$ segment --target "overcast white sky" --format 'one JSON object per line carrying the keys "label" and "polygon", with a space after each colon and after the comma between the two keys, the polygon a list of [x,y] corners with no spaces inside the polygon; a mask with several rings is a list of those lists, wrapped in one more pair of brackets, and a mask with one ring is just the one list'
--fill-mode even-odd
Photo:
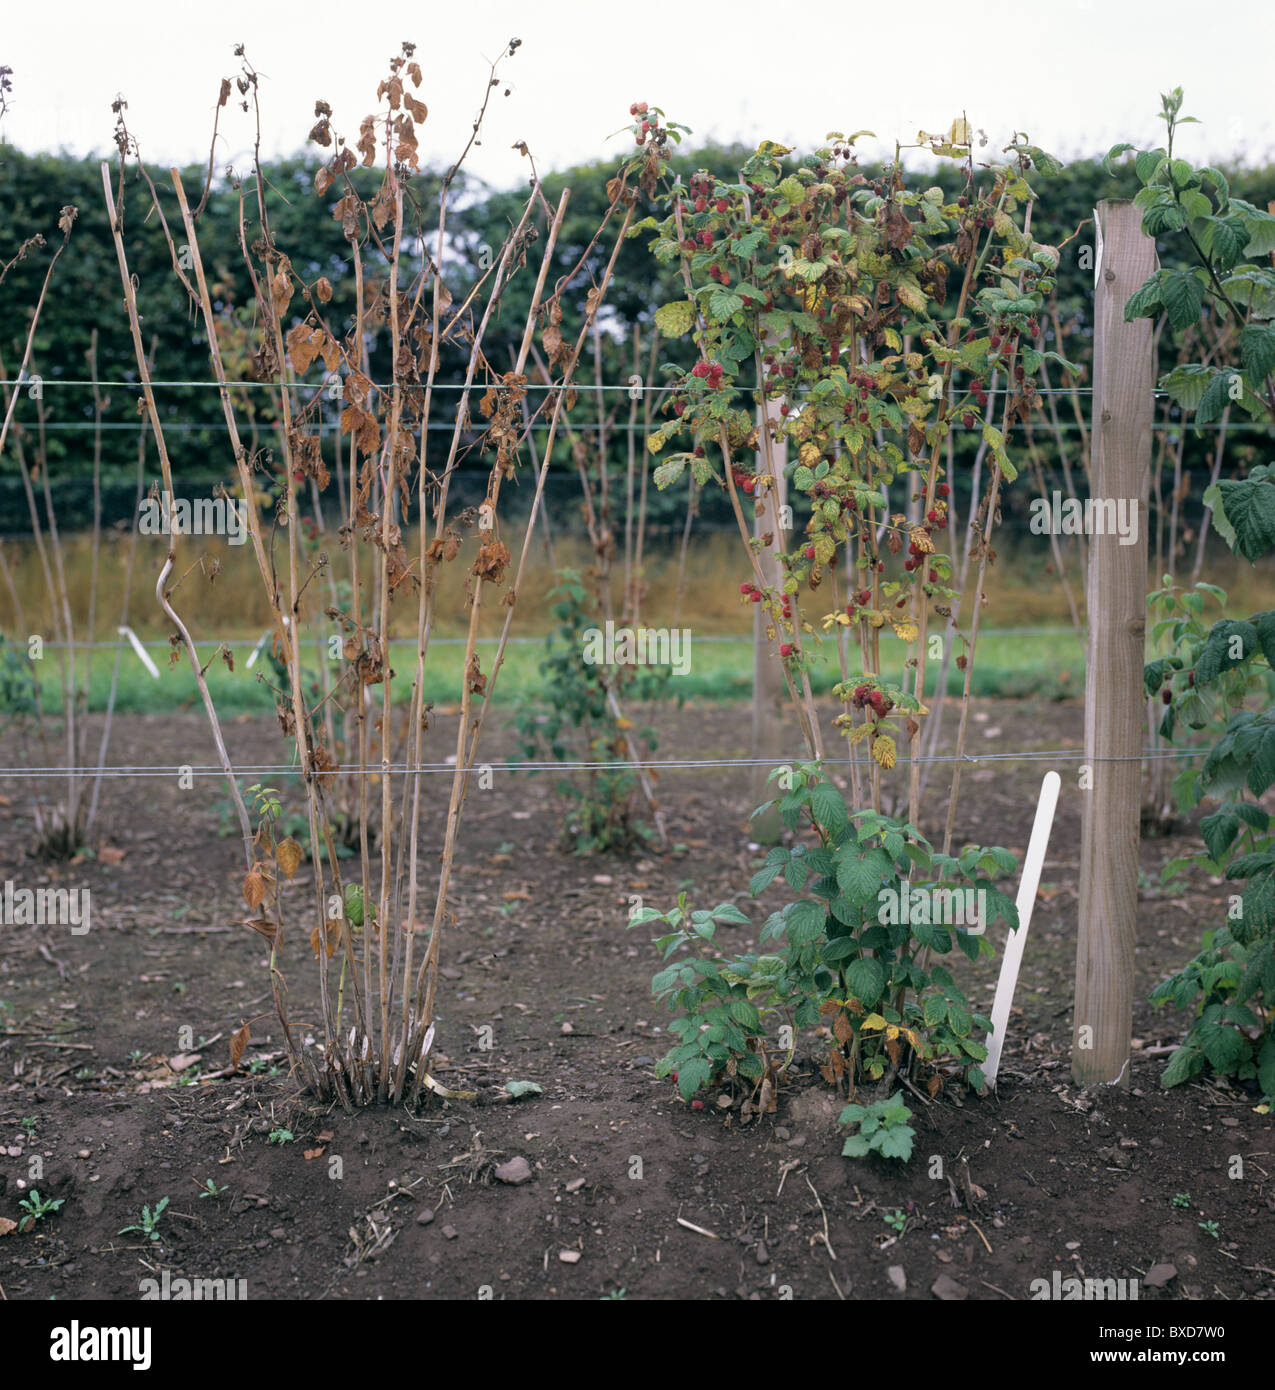
{"label": "overcast white sky", "polygon": [[[830,131],[869,127],[885,139],[860,144],[866,158],[924,130],[944,130],[962,109],[1000,145],[1016,127],[1060,157],[1105,150],[1117,140],[1157,143],[1159,92],[1183,85],[1187,110],[1205,123],[1188,129],[1184,153],[1195,158],[1275,159],[1275,2],[1247,0],[1226,7],[1224,28],[1198,0],[1036,0],[939,0],[816,6],[774,0],[665,5],[491,0],[391,7],[315,0],[303,5],[221,0],[214,4],[64,0],[58,4],[9,4],[0,36],[0,61],[14,68],[12,104],[0,136],[20,149],[104,153],[111,148],[111,100],[120,92],[129,100],[129,122],[149,162],[176,163],[205,159],[219,78],[238,72],[232,45],[242,40],[262,77],[267,154],[301,149],[318,96],[331,103],[337,128],[352,137],[400,40],[413,39],[427,79],[419,94],[432,113],[419,138],[425,162],[445,163],[458,152],[481,98],[488,63],[514,35],[523,45],[502,67],[511,95],[499,97],[473,170],[499,186],[522,181],[527,166],[509,147],[525,138],[545,170],[625,150],[623,140],[606,138],[624,122],[630,100],[657,102],[701,137],[780,140],[807,148]],[[246,116],[231,110],[216,163],[240,162],[252,139]]]}

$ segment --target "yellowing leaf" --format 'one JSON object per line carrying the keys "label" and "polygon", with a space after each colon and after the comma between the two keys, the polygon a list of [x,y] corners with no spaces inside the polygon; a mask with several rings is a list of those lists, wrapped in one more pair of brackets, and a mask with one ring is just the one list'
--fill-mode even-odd
{"label": "yellowing leaf", "polygon": [[971,131],[968,121],[962,117],[958,117],[951,124],[947,137],[947,143],[951,145],[968,145],[971,140]]}
{"label": "yellowing leaf", "polygon": [[864,1030],[878,1030],[886,1027],[886,1021],[882,1015],[874,1012],[868,1015],[861,1023],[860,1027]]}
{"label": "yellowing leaf", "polygon": [[918,527],[911,531],[909,539],[916,544],[920,552],[928,554],[934,552],[934,545],[924,528]]}
{"label": "yellowing leaf", "polygon": [[848,736],[850,746],[854,747],[871,733],[873,726],[869,723],[865,722],[855,726],[851,730]]}
{"label": "yellowing leaf", "polygon": [[871,748],[871,754],[874,760],[884,769],[889,770],[895,766],[897,759],[897,751],[894,739],[887,735],[881,735],[874,739]]}
{"label": "yellowing leaf", "polygon": [[919,635],[919,627],[916,620],[909,618],[898,620],[891,620],[894,632],[901,640],[909,643],[915,641]]}
{"label": "yellowing leaf", "polygon": [[807,442],[800,447],[799,454],[799,459],[801,463],[812,469],[818,464],[821,458],[821,452],[818,446],[811,442]]}
{"label": "yellowing leaf", "polygon": [[657,309],[655,315],[655,323],[661,334],[666,337],[678,337],[689,331],[695,320],[695,306],[688,300],[670,302]]}
{"label": "yellowing leaf", "polygon": [[926,296],[916,284],[904,281],[897,286],[896,292],[899,301],[914,313],[920,314],[924,312],[927,306]]}

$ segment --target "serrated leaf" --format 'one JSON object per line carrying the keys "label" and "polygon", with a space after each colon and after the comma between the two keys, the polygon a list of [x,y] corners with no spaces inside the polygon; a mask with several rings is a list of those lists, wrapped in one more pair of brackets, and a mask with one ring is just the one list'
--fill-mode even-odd
{"label": "serrated leaf", "polygon": [[868,1009],[879,1000],[885,987],[886,977],[884,968],[876,958],[861,958],[852,962],[846,967],[845,975],[848,991]]}
{"label": "serrated leaf", "polygon": [[1192,272],[1183,271],[1165,274],[1160,287],[1160,295],[1173,327],[1180,330],[1190,326],[1198,321],[1204,298],[1204,285]]}
{"label": "serrated leaf", "polygon": [[1232,548],[1252,563],[1275,546],[1275,485],[1266,480],[1251,477],[1243,480],[1224,480],[1216,484],[1217,496],[1235,538]]}
{"label": "serrated leaf", "polygon": [[681,336],[688,332],[695,322],[695,306],[689,299],[671,302],[661,306],[655,312],[655,325],[663,336],[673,338]]}
{"label": "serrated leaf", "polygon": [[897,759],[897,750],[895,741],[890,735],[880,735],[873,739],[871,747],[871,757],[884,769],[889,770],[895,766]]}
{"label": "serrated leaf", "polygon": [[285,876],[289,881],[293,878],[304,857],[304,851],[299,843],[290,836],[279,843],[275,852],[276,860]]}
{"label": "serrated leaf", "polygon": [[654,471],[654,478],[657,488],[662,491],[666,489],[680,478],[685,469],[686,455],[682,454],[674,456],[658,465]]}

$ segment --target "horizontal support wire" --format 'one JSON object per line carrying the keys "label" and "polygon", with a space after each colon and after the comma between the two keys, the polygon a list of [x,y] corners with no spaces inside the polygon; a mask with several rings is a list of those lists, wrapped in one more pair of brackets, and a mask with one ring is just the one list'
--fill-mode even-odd
{"label": "horizontal support wire", "polygon": [[[634,398],[645,393],[665,393],[673,389],[671,382],[652,384],[610,384],[573,382],[569,390],[576,394],[622,392]],[[331,378],[318,382],[295,382],[228,381],[224,384],[227,390],[243,389],[286,390],[321,392],[328,390]],[[143,383],[135,381],[93,381],[58,378],[39,378],[41,387],[55,386],[142,391]],[[152,388],[187,388],[222,389],[223,383],[215,379],[201,380],[157,380],[149,382]],[[1092,396],[1094,387],[1049,387],[1035,390],[1034,394],[1041,397]],[[519,388],[524,391],[562,391],[562,387],[556,383],[526,382]],[[18,380],[0,380],[0,388],[20,388],[35,385],[35,377]],[[1017,394],[1017,388],[999,386],[983,388],[987,396]],[[435,392],[466,390],[464,383],[436,383],[432,386]],[[393,389],[389,383],[371,383],[371,389],[387,394]],[[1171,393],[1153,388],[1150,394],[1155,399],[1171,399]],[[949,399],[957,399],[961,393],[949,393]],[[755,388],[744,385],[739,390],[749,391]]]}
{"label": "horizontal support wire", "polygon": [[[981,636],[1056,636],[1075,633],[1074,627],[1060,626],[1050,627],[993,629],[981,628]],[[44,649],[113,650],[128,645],[125,638],[115,642],[68,642],[47,640],[43,642]],[[694,643],[753,643],[752,633],[742,633],[738,635],[724,634],[693,636]],[[215,644],[219,646],[255,646],[260,638],[238,636],[229,638],[195,637],[196,644]],[[506,639],[506,643],[544,644],[544,635],[512,635]],[[432,636],[430,640],[431,645],[466,645],[468,638]],[[170,639],[150,639],[141,642],[142,647],[159,650],[167,649],[172,645]],[[416,646],[416,637],[390,638],[389,646]],[[476,644],[495,644],[501,640],[497,635],[476,638]],[[0,651],[7,645],[17,647],[25,644],[20,639],[6,643],[0,639]],[[654,625],[642,624],[649,631]],[[617,625],[618,632],[623,625]]]}
{"label": "horizontal support wire", "polygon": [[[806,757],[791,759],[722,759],[618,760],[606,762],[562,760],[529,760],[518,762],[476,762],[469,772],[479,768],[512,772],[612,770],[625,767],[654,771],[720,768],[790,767],[808,763],[813,760]],[[1092,757],[1077,749],[1028,752],[951,755],[899,759],[896,766],[1006,762],[1063,762],[1100,763],[1145,762],[1202,756],[1209,750],[1203,749],[1145,750],[1138,756]],[[225,778],[225,772],[219,765],[109,766],[100,771],[104,778],[195,776]],[[391,763],[363,768],[341,765],[315,776],[379,776],[385,773],[455,773],[455,763],[424,763],[420,764]],[[0,767],[0,779],[56,779],[71,776],[98,777],[97,767],[55,768]],[[236,767],[236,775],[296,775],[299,765],[263,764]],[[871,758],[824,758],[822,766],[874,766]]]}
{"label": "horizontal support wire", "polygon": [[[1270,434],[1271,426],[1257,421],[1242,421],[1223,425],[1219,422],[1199,425],[1185,420],[1152,423],[1152,433],[1174,432],[1189,428],[1204,432],[1234,432],[1259,431]],[[122,430],[151,430],[149,422],[65,422],[48,421],[38,425],[28,422],[23,426],[27,431]],[[164,423],[164,432],[189,432],[225,429],[224,419],[197,424]],[[1090,428],[1090,424],[1062,421],[1055,424],[1034,422],[1031,428],[1039,430],[1043,434],[1052,434],[1055,430],[1066,432]],[[645,425],[611,422],[606,427],[611,434],[648,433]],[[345,433],[338,422],[314,422],[309,428],[321,433]],[[967,427],[949,422],[954,434],[981,434],[982,427],[977,424]],[[454,432],[454,424],[438,420],[423,426],[428,430]],[[578,432],[585,434],[597,433],[597,424],[576,425]],[[536,421],[529,428],[538,432],[547,432],[551,427],[550,423]]]}

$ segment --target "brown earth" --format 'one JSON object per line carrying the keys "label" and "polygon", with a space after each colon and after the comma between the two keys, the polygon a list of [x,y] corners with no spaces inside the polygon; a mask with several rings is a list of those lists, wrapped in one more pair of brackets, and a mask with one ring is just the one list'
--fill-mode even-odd
{"label": "brown earth", "polygon": [[[1200,930],[1217,920],[1222,887],[1199,876],[1171,897],[1156,890],[1163,861],[1196,846],[1192,834],[1143,841],[1132,1089],[1078,1092],[1069,1074],[1080,802],[1072,763],[1061,764],[1064,786],[996,1096],[947,1093],[932,1106],[913,1099],[918,1150],[908,1165],[840,1157],[839,1100],[818,1076],[809,1037],[772,1116],[741,1126],[739,1110],[691,1109],[652,1068],[671,1040],[649,988],[657,961],[643,930],[625,931],[630,894],[666,907],[684,885],[700,907],[736,897],[756,924],[782,899],[776,889],[751,902],[747,774],[707,768],[665,773],[660,791],[676,852],[579,860],[553,849],[561,809],[551,777],[501,774],[467,806],[433,1071],[446,1086],[479,1091],[478,1102],[434,1100],[417,1114],[378,1108],[349,1116],[305,1097],[273,1061],[281,1051],[260,938],[239,925],[237,841],[218,837],[219,778],[180,791],[174,777],[109,780],[104,787],[103,845],[120,853],[55,871],[27,858],[30,787],[9,781],[0,791],[0,878],[92,888],[91,932],[9,926],[0,940],[0,1196],[0,1216],[19,1221],[26,1189],[65,1203],[31,1230],[0,1237],[0,1286],[8,1299],[135,1298],[147,1277],[244,1280],[249,1299],[475,1297],[487,1286],[499,1298],[1028,1298],[1033,1278],[1139,1278],[1167,1263],[1177,1272],[1142,1299],[1275,1298],[1275,1134],[1250,1093],[1211,1081],[1161,1091],[1164,1049],[1179,1038],[1185,1019],[1149,1008],[1148,990],[1197,950]],[[966,768],[957,836],[1022,851],[1044,763],[995,764]],[[972,751],[1078,747],[1082,712],[1077,706],[978,702]],[[116,764],[213,764],[213,747],[200,713],[117,718],[110,759]],[[657,711],[662,757],[746,757],[748,711],[725,705]],[[229,726],[238,761],[279,762],[281,741],[266,720]],[[296,1018],[306,1018],[314,956],[296,928],[284,955]],[[251,1017],[256,1074],[228,1071],[227,1037]],[[997,962],[961,963],[960,979],[978,1005],[989,1005]],[[157,1241],[119,1232],[167,1196]],[[440,717],[427,756],[441,760],[454,745],[454,720]],[[496,1165],[524,1156],[531,1177],[513,1186],[493,1178]],[[430,805],[423,869],[433,862],[445,807]],[[541,1095],[500,1101],[507,1080],[537,1081]],[[757,928],[723,929],[724,949],[748,949]],[[201,1061],[174,1074],[186,1027]],[[486,752],[498,769],[512,737],[496,729]],[[930,787],[935,820],[945,808],[946,767]],[[201,1198],[207,1178],[225,1190]]]}

